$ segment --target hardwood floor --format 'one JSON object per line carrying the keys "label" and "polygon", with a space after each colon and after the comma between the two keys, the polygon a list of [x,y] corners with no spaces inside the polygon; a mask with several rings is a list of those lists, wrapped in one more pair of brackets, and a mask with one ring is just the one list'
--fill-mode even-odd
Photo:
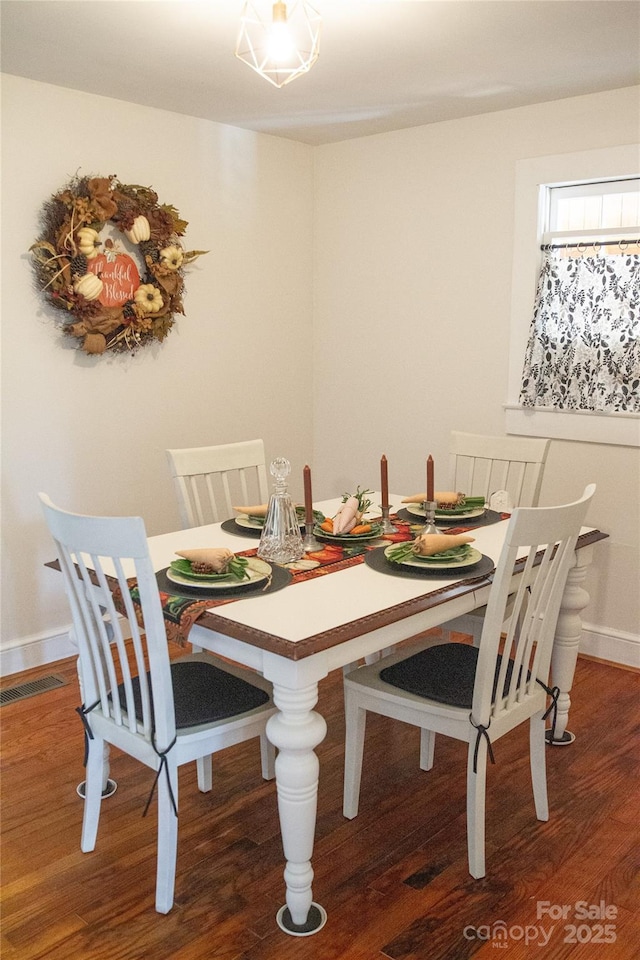
{"label": "hardwood floor", "polygon": [[[417,769],[418,731],[380,717],[369,717],[360,815],[351,822],[342,817],[343,725],[341,677],[337,672],[321,684],[319,708],[328,721],[328,736],[318,749],[321,768],[313,895],[328,910],[328,924],[311,938],[290,938],[277,929],[274,918],[283,898],[282,859],[274,785],[261,781],[257,742],[229,749],[214,760],[214,790],[208,795],[197,792],[195,766],[181,769],[179,844],[175,908],[165,917],[154,912],[156,813],[141,818],[153,777],[145,768],[114,750],[110,769],[119,786],[114,796],[104,801],[96,851],[83,855],[79,847],[82,805],[75,788],[82,775],[82,736],[73,659],[5,679],[3,687],[53,673],[65,677],[67,685],[2,707],[2,960],[199,960],[380,960],[462,960],[469,957],[635,960],[640,942],[639,900],[638,779],[639,676],[635,672],[579,658],[569,725],[578,738],[573,745],[547,751],[551,819],[545,824],[535,820],[528,770],[526,726],[496,743],[496,765],[489,768],[487,799],[487,878],[474,881],[467,872],[465,828],[465,747],[442,737],[437,740],[435,768],[428,774]],[[579,901],[615,910],[615,919],[579,918]],[[554,915],[565,905],[569,916],[559,920]],[[544,901],[552,914],[536,915]]]}

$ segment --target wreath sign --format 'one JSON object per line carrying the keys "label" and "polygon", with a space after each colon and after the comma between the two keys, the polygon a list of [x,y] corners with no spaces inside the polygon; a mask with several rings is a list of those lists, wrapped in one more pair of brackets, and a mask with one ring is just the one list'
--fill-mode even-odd
{"label": "wreath sign", "polygon": [[[43,234],[31,247],[37,284],[51,305],[65,312],[63,327],[65,333],[80,340],[78,347],[88,354],[133,351],[142,346],[164,340],[175,322],[174,313],[183,314],[184,267],[206,251],[184,251],[179,240],[188,225],[172,205],[159,204],[157,194],[149,187],[122,184],[114,175],[109,177],[75,177],[44,206],[41,215]],[[116,239],[100,240],[100,234],[111,223]]]}

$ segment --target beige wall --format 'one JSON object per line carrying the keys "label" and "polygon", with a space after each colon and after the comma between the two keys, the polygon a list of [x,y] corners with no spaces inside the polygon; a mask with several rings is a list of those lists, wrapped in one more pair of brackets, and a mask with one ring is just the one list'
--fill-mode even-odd
{"label": "beige wall", "polygon": [[[436,485],[446,486],[448,437],[452,429],[503,435],[507,387],[516,164],[519,159],[603,148],[638,141],[639,108],[638,88],[634,88],[457,120],[317,148],[315,154],[316,193],[314,351],[314,454],[319,483],[333,484],[334,494],[359,483],[377,487],[380,454],[388,455],[390,488],[401,492],[423,486],[424,460],[430,451],[436,460]],[[554,441],[540,499],[543,504],[577,499],[587,482],[595,481],[599,488],[588,521],[611,534],[587,582],[593,599],[584,616],[591,626],[587,646],[602,655],[601,633],[609,640],[607,652],[640,664],[639,563],[640,450],[632,448]]]}
{"label": "beige wall", "polygon": [[[2,324],[3,328],[3,543],[2,650],[66,629],[69,617],[57,575],[41,566],[52,557],[52,546],[43,524],[36,493],[43,489],[60,505],[80,512],[142,514],[151,534],[177,527],[178,517],[165,458],[165,448],[264,437],[268,457],[287,454],[302,483],[302,468],[311,455],[311,397],[307,387],[311,341],[312,151],[310,147],[225,126],[4,75],[2,84],[3,110]],[[161,202],[173,203],[188,222],[186,247],[211,251],[186,270],[185,314],[162,346],[143,349],[137,356],[86,358],[65,343],[40,295],[34,290],[28,249],[38,235],[38,213],[43,203],[79,169],[81,173],[118,176],[123,182],[153,185]]]}
{"label": "beige wall", "polygon": [[[18,647],[37,658],[40,640],[63,630],[69,620],[56,575],[42,568],[52,552],[36,499],[38,489],[78,511],[141,513],[151,534],[177,526],[178,517],[164,459],[165,448],[264,436],[268,456],[288,455],[297,471],[311,461],[318,500],[362,484],[376,489],[380,454],[389,457],[391,489],[401,491],[420,485],[427,452],[436,458],[436,478],[443,478],[450,429],[504,434],[516,161],[523,158],[607,147],[637,139],[638,90],[624,90],[417,128],[318,148],[12,77],[3,77],[3,544],[2,653]],[[90,360],[65,347],[40,297],[32,288],[28,248],[37,235],[37,209],[77,170],[151,185],[188,220],[187,245],[212,251],[191,267],[186,280],[186,314],[164,345],[131,357]],[[571,500],[593,479],[599,490],[588,521],[611,534],[587,583],[592,595],[584,648],[628,662],[638,662],[639,454],[637,449],[553,442],[541,502]]]}

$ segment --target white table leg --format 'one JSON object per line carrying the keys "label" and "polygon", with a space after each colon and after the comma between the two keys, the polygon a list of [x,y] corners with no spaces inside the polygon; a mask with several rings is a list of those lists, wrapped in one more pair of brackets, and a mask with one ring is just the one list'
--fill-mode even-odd
{"label": "white table leg", "polygon": [[[557,718],[553,745],[564,745],[572,743],[576,736],[566,729],[571,702],[570,696],[576,665],[582,631],[581,611],[587,606],[590,596],[583,586],[592,551],[588,546],[576,553],[575,562],[569,572],[561,604],[552,654],[551,669],[551,684],[559,688]],[[551,731],[547,731],[547,741],[551,743]]]}
{"label": "white table leg", "polygon": [[286,903],[277,914],[277,922],[284,931],[292,935],[305,936],[318,932],[326,921],[326,913],[322,907],[312,901],[313,870],[311,865],[316,819],[319,764],[314,749],[326,736],[326,724],[324,718],[313,710],[318,698],[318,688],[315,682],[298,689],[293,689],[274,683],[274,701],[280,712],[270,718],[267,725],[267,735],[278,750],[275,767],[281,832],[286,864],[284,875],[286,887]]}

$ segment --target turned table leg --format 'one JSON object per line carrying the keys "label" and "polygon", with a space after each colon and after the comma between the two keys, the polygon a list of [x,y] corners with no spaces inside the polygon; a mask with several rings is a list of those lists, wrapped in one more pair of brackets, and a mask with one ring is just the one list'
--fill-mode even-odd
{"label": "turned table leg", "polygon": [[587,606],[590,596],[583,586],[591,556],[591,549],[587,547],[576,553],[574,565],[570,569],[564,591],[557,624],[551,663],[551,684],[559,688],[557,716],[553,741],[551,739],[551,730],[546,731],[547,742],[556,745],[564,745],[572,743],[575,739],[575,735],[566,729],[571,702],[570,696],[576,665],[582,631],[581,611]]}
{"label": "turned table leg", "polygon": [[313,711],[318,695],[317,683],[312,683],[299,689],[290,689],[274,682],[274,701],[279,711],[268,720],[267,735],[278,750],[275,767],[278,804],[284,853],[287,861],[284,876],[286,887],[286,904],[277,913],[277,922],[283,931],[296,936],[306,936],[317,932],[326,922],[326,911],[312,900],[313,871],[311,863],[315,831],[319,772],[319,763],[314,749],[326,736],[326,724],[322,716]]}

